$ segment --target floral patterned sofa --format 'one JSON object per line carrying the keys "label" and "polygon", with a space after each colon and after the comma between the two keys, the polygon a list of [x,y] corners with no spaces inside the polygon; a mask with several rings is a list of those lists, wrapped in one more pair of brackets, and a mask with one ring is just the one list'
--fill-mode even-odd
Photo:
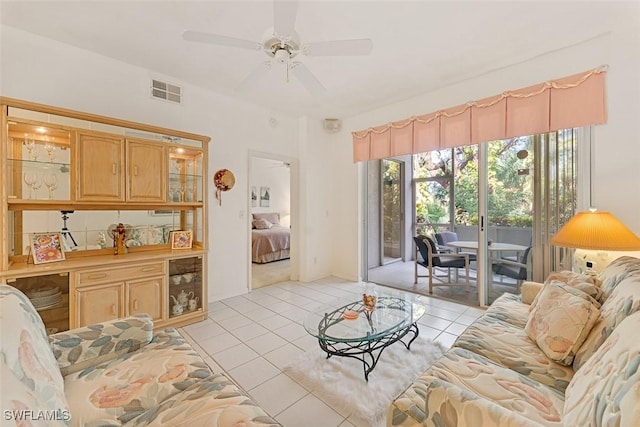
{"label": "floral patterned sofa", "polygon": [[387,414],[387,425],[392,426],[597,426],[637,426],[640,419],[640,301],[640,258],[622,257],[611,263],[598,278],[565,272],[551,274],[544,284],[524,283],[521,296],[506,294],[497,299],[486,312],[461,335],[450,350],[438,360],[392,403]]}
{"label": "floral patterned sofa", "polygon": [[38,426],[137,426],[158,425],[181,426],[270,426],[279,425],[245,395],[224,375],[214,373],[174,328],[153,335],[153,323],[148,315],[140,315],[59,333],[47,337],[42,320],[27,297],[12,286],[0,285],[0,392],[0,405],[3,410],[1,425]]}

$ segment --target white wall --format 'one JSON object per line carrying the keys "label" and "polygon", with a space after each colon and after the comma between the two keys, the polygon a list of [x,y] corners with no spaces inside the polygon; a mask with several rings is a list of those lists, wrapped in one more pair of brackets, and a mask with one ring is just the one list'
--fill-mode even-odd
{"label": "white wall", "polygon": [[[281,162],[257,157],[252,157],[251,174],[251,179],[250,183],[251,187],[255,187],[257,198],[256,202],[257,206],[251,208],[251,213],[257,213],[276,212],[280,214],[280,224],[286,227],[290,226],[290,218],[291,212],[290,201],[291,197],[290,184],[290,169]],[[261,191],[261,187],[268,187],[270,195],[269,207],[262,207],[260,202]]]}
{"label": "white wall", "polygon": [[[270,111],[183,83],[168,76],[164,76],[105,57],[1,25],[0,30],[2,45],[0,52],[0,95],[10,97],[206,135],[212,138],[209,148],[209,186],[208,203],[209,245],[208,268],[210,301],[247,292],[248,237],[247,217],[248,151],[253,150],[279,154],[292,158],[298,157],[298,120],[278,112]],[[184,104],[181,106],[149,98],[150,77],[165,79],[184,86]],[[211,180],[214,172],[221,168],[229,168],[236,176],[236,187],[223,195],[223,204],[219,207],[213,195]],[[277,118],[278,125],[274,128],[268,124],[271,117]],[[306,240],[303,234],[299,240]]]}
{"label": "white wall", "polygon": [[333,270],[336,275],[347,278],[360,277],[360,227],[354,222],[362,219],[361,201],[362,168],[352,162],[352,142],[350,132],[360,130],[417,115],[431,112],[500,93],[506,90],[524,87],[547,80],[567,76],[607,64],[609,68],[606,80],[609,123],[595,127],[595,159],[593,204],[601,210],[611,211],[640,236],[640,192],[637,188],[640,178],[640,153],[638,138],[638,119],[640,115],[640,18],[640,3],[628,1],[620,11],[620,16],[609,33],[574,46],[565,48],[428,93],[344,120],[343,131],[332,140],[332,164],[334,168],[334,181],[353,184],[340,186],[334,199],[336,215],[347,218],[348,225],[336,227],[334,237],[340,236],[340,245],[336,247]]}
{"label": "white wall", "polygon": [[330,153],[328,149],[331,145],[331,135],[325,132],[322,126],[322,120],[318,118],[306,117],[299,120],[300,143],[299,148],[300,207],[299,224],[300,235],[304,237],[300,240],[300,280],[305,281],[316,280],[331,275],[335,253],[340,251],[342,243],[339,238],[335,239],[332,233],[336,223],[340,223],[342,219],[335,215],[332,203],[336,194],[340,192],[339,187],[351,186],[351,183],[335,183],[333,177],[335,170],[330,161]]}

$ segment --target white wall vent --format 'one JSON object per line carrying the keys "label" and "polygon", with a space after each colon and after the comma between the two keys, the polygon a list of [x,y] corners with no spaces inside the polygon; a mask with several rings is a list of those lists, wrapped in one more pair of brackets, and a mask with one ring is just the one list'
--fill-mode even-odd
{"label": "white wall vent", "polygon": [[178,86],[165,82],[153,79],[152,78],[151,93],[152,97],[160,99],[177,103],[181,103],[182,92],[182,88]]}

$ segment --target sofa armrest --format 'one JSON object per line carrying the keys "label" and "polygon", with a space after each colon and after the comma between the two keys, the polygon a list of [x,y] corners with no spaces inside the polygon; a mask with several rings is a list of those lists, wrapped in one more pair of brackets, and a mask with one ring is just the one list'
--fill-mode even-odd
{"label": "sofa armrest", "polygon": [[[480,425],[485,426],[508,427],[539,426],[539,424],[474,393],[451,383],[429,376],[422,376],[400,397],[393,402],[387,413],[387,426],[443,426],[472,427]],[[412,394],[411,388],[416,389]]]}
{"label": "sofa armrest", "polygon": [[544,285],[543,283],[534,282],[528,281],[524,281],[521,286],[521,299],[523,303],[530,305],[533,301],[537,295],[542,289]]}
{"label": "sofa armrest", "polygon": [[79,371],[117,357],[122,354],[135,351],[151,341],[153,334],[153,321],[148,314],[138,314],[129,317],[96,324],[50,335],[49,344],[63,376]]}

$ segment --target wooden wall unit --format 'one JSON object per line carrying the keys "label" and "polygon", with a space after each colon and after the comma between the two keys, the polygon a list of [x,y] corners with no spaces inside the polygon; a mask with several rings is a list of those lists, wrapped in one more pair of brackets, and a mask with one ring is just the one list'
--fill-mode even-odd
{"label": "wooden wall unit", "polygon": [[[0,184],[0,281],[21,289],[36,301],[40,291],[55,290],[54,303],[37,306],[47,328],[58,331],[143,312],[151,314],[157,328],[186,325],[207,318],[206,241],[207,153],[209,138],[205,136],[1,97]],[[34,218],[54,218],[59,213],[74,212],[73,219],[83,218],[86,224],[63,261],[34,265],[27,253],[28,235],[33,232],[61,232],[60,224],[50,220],[37,222]],[[104,237],[109,222],[132,222],[127,229],[128,253],[116,255],[108,235],[106,244],[96,245],[97,236]],[[192,249],[171,250],[170,230],[192,229],[194,237]],[[173,311],[176,299],[187,294],[194,302],[180,314]],[[107,215],[111,220],[92,220]]]}

